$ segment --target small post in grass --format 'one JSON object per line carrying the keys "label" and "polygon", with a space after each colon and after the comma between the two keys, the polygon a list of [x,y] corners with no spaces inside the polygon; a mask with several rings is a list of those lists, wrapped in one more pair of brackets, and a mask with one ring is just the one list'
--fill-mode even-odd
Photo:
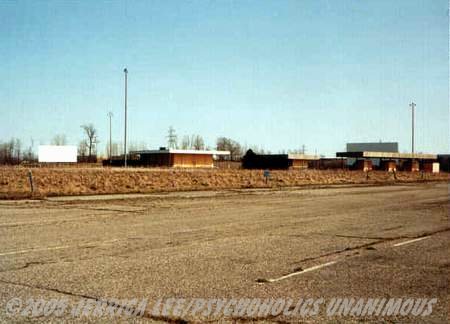
{"label": "small post in grass", "polygon": [[31,169],[28,172],[28,176],[30,184],[31,191],[31,195],[33,195],[34,191],[33,177]]}
{"label": "small post in grass", "polygon": [[266,185],[267,184],[269,180],[270,176],[270,171],[268,170],[264,170],[264,176]]}

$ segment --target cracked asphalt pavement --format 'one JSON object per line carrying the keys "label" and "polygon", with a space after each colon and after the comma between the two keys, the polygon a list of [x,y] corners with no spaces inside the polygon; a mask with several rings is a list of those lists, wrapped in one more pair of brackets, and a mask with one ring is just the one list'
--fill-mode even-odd
{"label": "cracked asphalt pavement", "polygon": [[[402,298],[406,297],[438,298],[433,313],[426,318],[397,318],[384,320],[396,322],[447,322],[449,305],[450,246],[449,199],[448,184],[443,182],[384,186],[339,186],[318,189],[298,188],[275,190],[243,190],[105,197],[51,199],[38,201],[0,201],[0,322],[31,322],[36,321],[97,322],[106,320],[91,317],[75,318],[67,314],[60,318],[10,316],[6,311],[6,304],[13,298],[67,298],[75,305],[80,298],[103,299],[147,298],[150,302],[163,297],[206,298],[312,298],[353,297]],[[302,319],[281,315],[257,320],[263,322],[381,321],[381,318],[330,318],[322,313],[312,318]],[[193,315],[177,318],[154,317],[148,311],[143,317],[123,319],[125,321],[150,322],[203,321]],[[305,269],[318,269],[302,274]],[[229,321],[233,319],[224,317],[218,320]],[[247,318],[234,321],[252,321]]]}

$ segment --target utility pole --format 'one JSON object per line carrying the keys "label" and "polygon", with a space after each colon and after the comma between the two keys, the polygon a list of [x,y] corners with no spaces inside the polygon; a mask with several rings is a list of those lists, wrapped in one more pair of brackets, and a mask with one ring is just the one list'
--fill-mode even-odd
{"label": "utility pole", "polygon": [[171,148],[176,149],[177,147],[177,136],[175,132],[175,129],[171,126],[170,125],[168,132],[168,137],[167,135],[168,141],[168,146],[169,150]]}
{"label": "utility pole", "polygon": [[112,165],[112,120],[113,114],[112,112],[108,112],[109,122],[109,150],[110,166]]}
{"label": "utility pole", "polygon": [[411,107],[412,111],[412,139],[411,137],[412,142],[411,146],[413,158],[414,156],[414,117],[416,104],[413,101],[409,106]]}
{"label": "utility pole", "polygon": [[125,110],[125,123],[124,142],[124,166],[126,169],[127,165],[127,76],[128,72],[127,68],[124,69],[125,79],[125,104],[124,102]]}

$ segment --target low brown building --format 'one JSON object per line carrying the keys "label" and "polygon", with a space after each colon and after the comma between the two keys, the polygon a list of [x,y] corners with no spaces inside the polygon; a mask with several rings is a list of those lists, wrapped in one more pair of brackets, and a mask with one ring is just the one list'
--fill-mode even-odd
{"label": "low brown building", "polygon": [[336,153],[336,157],[344,157],[354,159],[356,159],[354,166],[361,170],[362,161],[379,161],[379,164],[382,169],[393,171],[394,166],[396,170],[416,172],[421,170],[421,165],[428,163],[437,163],[437,155],[433,154],[417,153],[379,152],[363,151],[359,152],[355,152],[340,152]]}
{"label": "low brown building", "polygon": [[219,156],[231,155],[229,151],[220,151],[198,150],[185,150],[160,148],[160,150],[147,150],[132,152],[138,156],[139,165],[144,166],[174,167],[187,168],[214,168],[214,159]]}

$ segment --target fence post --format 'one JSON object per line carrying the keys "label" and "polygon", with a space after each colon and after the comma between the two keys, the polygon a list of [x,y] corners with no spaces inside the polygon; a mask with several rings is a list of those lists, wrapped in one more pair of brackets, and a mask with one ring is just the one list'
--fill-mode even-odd
{"label": "fence post", "polygon": [[30,182],[31,193],[33,196],[34,190],[33,177],[32,172],[30,169],[28,172],[29,183]]}

